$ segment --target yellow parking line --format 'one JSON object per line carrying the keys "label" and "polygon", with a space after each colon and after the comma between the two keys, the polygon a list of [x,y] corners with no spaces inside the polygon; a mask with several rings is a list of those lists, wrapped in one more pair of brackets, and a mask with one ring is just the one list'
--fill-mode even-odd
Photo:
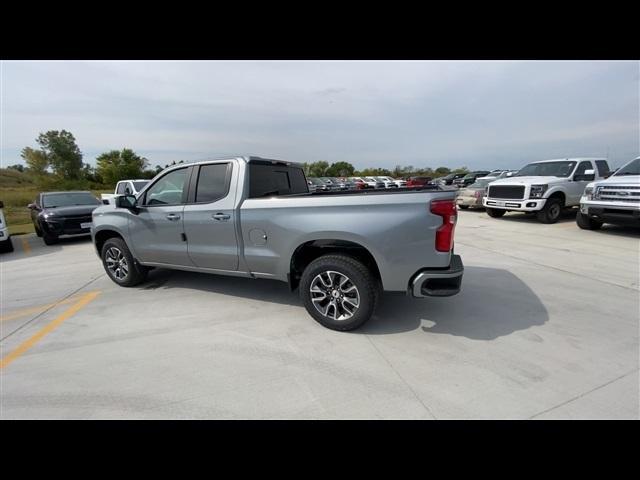
{"label": "yellow parking line", "polygon": [[60,301],[35,307],[30,307],[23,309],[14,311],[6,315],[0,317],[0,322],[3,322],[16,319],[33,313],[38,313],[50,308],[54,307],[58,305],[67,304],[75,301],[79,298],[77,296]]}
{"label": "yellow parking line", "polygon": [[22,235],[21,239],[23,251],[27,254],[30,254],[31,252],[31,248],[28,242],[27,237],[26,235]]}
{"label": "yellow parking line", "polygon": [[44,327],[31,337],[22,343],[15,349],[3,358],[0,361],[0,369],[6,367],[21,355],[40,341],[45,336],[56,328],[67,319],[75,314],[98,296],[100,292],[95,291],[93,292],[89,292],[84,295],[74,304],[68,309]]}

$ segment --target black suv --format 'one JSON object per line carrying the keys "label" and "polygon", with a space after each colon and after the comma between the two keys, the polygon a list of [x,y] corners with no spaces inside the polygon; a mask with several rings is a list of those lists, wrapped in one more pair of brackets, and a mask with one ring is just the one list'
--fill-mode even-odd
{"label": "black suv", "polygon": [[486,176],[491,172],[487,171],[475,171],[469,173],[461,178],[459,178],[453,181],[453,185],[455,185],[461,188],[465,187],[474,183],[477,178]]}
{"label": "black suv", "polygon": [[28,205],[36,233],[40,237],[42,237],[46,245],[51,245],[56,243],[61,235],[68,235],[89,234],[92,221],[92,211],[103,204],[90,191],[68,191],[66,192],[48,192],[40,193],[34,203]]}

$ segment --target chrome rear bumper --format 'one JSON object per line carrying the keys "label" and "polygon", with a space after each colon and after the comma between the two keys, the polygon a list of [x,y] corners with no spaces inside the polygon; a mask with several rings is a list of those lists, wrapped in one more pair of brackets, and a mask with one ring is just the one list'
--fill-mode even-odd
{"label": "chrome rear bumper", "polygon": [[426,269],[418,272],[410,283],[409,293],[413,296],[418,298],[430,296],[452,296],[460,292],[462,278],[464,271],[464,267],[460,255],[452,255],[450,266],[445,269]]}

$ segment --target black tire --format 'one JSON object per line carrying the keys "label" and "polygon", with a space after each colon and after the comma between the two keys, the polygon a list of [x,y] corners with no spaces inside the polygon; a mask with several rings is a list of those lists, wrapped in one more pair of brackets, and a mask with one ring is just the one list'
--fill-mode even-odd
{"label": "black tire", "polygon": [[43,237],[43,235],[42,231],[38,228],[37,224],[34,223],[34,226],[35,232],[38,237]]}
{"label": "black tire", "polygon": [[[101,257],[103,266],[109,277],[115,283],[124,287],[132,287],[139,284],[145,280],[148,272],[148,269],[138,263],[133,257],[125,242],[120,238],[111,238],[104,242],[101,252]],[[112,270],[108,264],[113,265],[116,258],[123,259],[119,269]],[[119,252],[118,256],[115,252]]]}
{"label": "black tire", "polygon": [[601,228],[603,224],[603,222],[598,221],[591,218],[585,215],[580,212],[578,212],[576,216],[576,222],[579,228],[589,230],[597,230]]}
{"label": "black tire", "polygon": [[53,245],[59,242],[59,237],[56,235],[47,233],[43,233],[42,237],[45,244],[48,245]]}
{"label": "black tire", "polygon": [[[320,257],[311,262],[305,269],[302,275],[299,287],[301,298],[308,313],[319,323],[329,329],[340,331],[350,331],[358,328],[372,317],[379,298],[380,289],[378,280],[362,262],[350,256],[338,254],[329,254]],[[336,298],[333,307],[326,306],[326,315],[318,310],[323,308],[322,302],[317,302],[318,309],[313,301],[313,294],[310,288],[319,284],[316,278],[323,274],[323,278],[329,278],[327,272],[335,272],[343,277],[339,277],[334,273],[332,277],[337,281],[346,276],[348,281],[344,283],[344,289],[340,288],[329,289],[325,292],[319,292],[315,295],[325,293],[325,298],[329,299]],[[348,295],[357,295],[358,304],[356,309],[349,312],[342,299],[349,298],[345,290],[352,290]],[[342,319],[336,319],[331,317],[338,317],[339,312],[341,317],[351,313],[350,317]],[[339,298],[332,295],[333,291],[338,291]],[[352,285],[356,287],[355,294],[352,289]],[[332,311],[333,315],[329,315]]]}
{"label": "black tire", "polygon": [[465,210],[469,208],[469,206],[467,205],[458,205],[458,206],[460,209]]}
{"label": "black tire", "polygon": [[5,253],[9,253],[14,251],[14,249],[11,238],[10,236],[7,240],[0,242],[0,252]]}
{"label": "black tire", "polygon": [[485,210],[488,215],[493,218],[499,218],[503,216],[506,212],[506,210],[490,208],[487,207]]}
{"label": "black tire", "polygon": [[563,206],[563,202],[558,198],[550,198],[545,204],[542,210],[538,211],[536,216],[539,222],[546,224],[551,224],[555,223],[559,220],[562,213]]}

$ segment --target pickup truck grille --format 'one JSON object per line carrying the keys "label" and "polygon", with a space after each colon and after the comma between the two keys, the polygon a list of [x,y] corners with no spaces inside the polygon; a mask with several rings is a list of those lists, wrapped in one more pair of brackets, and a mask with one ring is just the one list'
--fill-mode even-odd
{"label": "pickup truck grille", "polygon": [[640,185],[604,185],[600,186],[597,186],[595,192],[594,199],[607,201],[626,202],[640,203]]}
{"label": "pickup truck grille", "polygon": [[524,199],[524,194],[525,186],[498,186],[500,185],[493,186],[489,185],[488,197],[492,198],[513,199]]}

